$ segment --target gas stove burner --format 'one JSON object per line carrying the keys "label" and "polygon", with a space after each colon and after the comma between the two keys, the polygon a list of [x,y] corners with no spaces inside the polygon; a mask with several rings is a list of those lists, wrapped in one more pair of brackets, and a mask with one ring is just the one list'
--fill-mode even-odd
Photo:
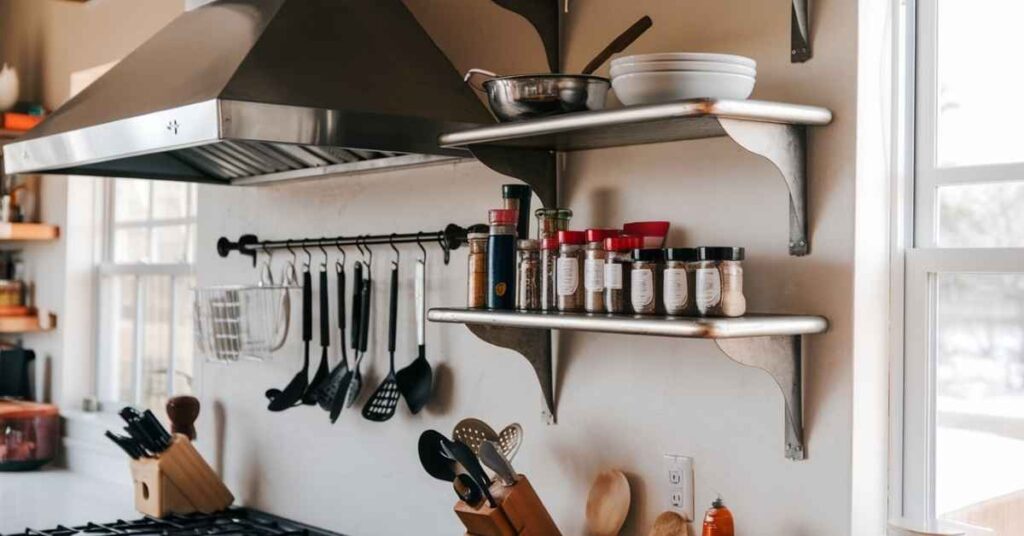
{"label": "gas stove burner", "polygon": [[69,527],[61,526],[47,530],[26,529],[22,532],[9,534],[8,536],[103,536],[107,535],[130,536],[146,536],[150,535],[169,536],[343,536],[337,533],[316,528],[259,511],[247,509],[232,509],[221,513],[178,515],[161,518],[148,517],[132,521],[117,520],[111,523],[99,523],[91,522],[81,526]]}

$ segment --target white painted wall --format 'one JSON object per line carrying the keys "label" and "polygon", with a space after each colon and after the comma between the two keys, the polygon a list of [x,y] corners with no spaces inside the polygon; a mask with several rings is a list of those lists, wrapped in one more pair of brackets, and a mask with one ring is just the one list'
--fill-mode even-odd
{"label": "white painted wall", "polygon": [[[811,130],[809,141],[811,257],[793,259],[786,254],[787,198],[781,181],[768,164],[721,139],[579,153],[570,158],[564,198],[576,214],[574,227],[617,225],[624,220],[662,218],[672,220],[674,245],[734,244],[748,247],[747,290],[751,310],[824,314],[833,322],[830,333],[809,339],[805,372],[808,460],[796,463],[783,459],[782,397],[767,374],[732,363],[709,342],[587,334],[563,334],[559,341],[559,425],[542,425],[538,389],[528,364],[513,353],[480,343],[463,326],[429,326],[428,355],[440,373],[437,402],[421,416],[411,417],[404,409],[388,424],[369,423],[350,411],[333,427],[319,409],[296,409],[280,415],[265,411],[264,389],[284,385],[300,366],[300,344],[294,338],[273,361],[222,366],[203,364],[200,390],[206,409],[201,430],[204,451],[215,458],[241,502],[350,534],[460,534],[450,488],[421,472],[414,445],[426,427],[448,432],[461,417],[478,416],[498,426],[517,420],[526,428],[526,442],[515,465],[530,478],[566,534],[582,534],[584,503],[591,478],[603,468],[616,467],[630,475],[635,506],[623,534],[643,534],[665,505],[660,482],[663,453],[695,456],[698,513],[720,492],[735,513],[739,534],[843,535],[851,533],[852,354],[857,41],[857,4],[852,1],[814,3],[814,60],[801,66],[788,63],[789,13],[787,1],[653,1],[638,3],[597,0],[571,3],[567,65],[578,69],[600,46],[645,12],[656,24],[632,51],[713,50],[743,53],[759,60],[759,84],[754,97],[824,105],[837,116],[832,126]],[[255,273],[241,258],[219,259],[213,249],[217,237],[253,232],[265,238],[408,231],[479,222],[498,201],[503,178],[475,163],[258,189],[201,188],[198,269],[201,284],[253,281]],[[524,22],[483,2],[439,4],[425,0],[409,0],[411,7],[460,70],[477,66],[521,73],[543,64]],[[457,251],[449,268],[431,256],[429,303],[459,306],[464,300],[465,252]],[[403,265],[399,365],[413,356],[411,265]],[[369,356],[370,387],[386,372],[386,352],[378,343]],[[386,262],[377,263],[376,310],[385,304]],[[377,314],[374,339],[384,340],[384,318]]]}

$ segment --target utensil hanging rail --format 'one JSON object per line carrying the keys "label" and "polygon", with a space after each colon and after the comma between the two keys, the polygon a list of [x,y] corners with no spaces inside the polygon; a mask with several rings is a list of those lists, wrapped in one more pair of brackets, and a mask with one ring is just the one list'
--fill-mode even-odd
{"label": "utensil hanging rail", "polygon": [[257,252],[278,249],[294,249],[328,247],[381,245],[418,243],[423,246],[436,245],[443,249],[445,265],[449,263],[451,250],[457,249],[466,243],[468,230],[456,224],[450,224],[438,231],[407,233],[379,234],[278,240],[261,240],[254,234],[244,234],[236,241],[232,241],[226,237],[221,237],[217,243],[217,252],[222,257],[226,257],[233,251],[251,257],[255,266]]}

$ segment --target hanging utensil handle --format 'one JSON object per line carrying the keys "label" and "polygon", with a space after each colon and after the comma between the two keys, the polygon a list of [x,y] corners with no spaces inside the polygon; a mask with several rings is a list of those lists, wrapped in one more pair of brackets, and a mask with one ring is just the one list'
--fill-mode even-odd
{"label": "hanging utensil handle", "polygon": [[397,319],[398,297],[398,267],[396,263],[391,272],[390,285],[389,308],[388,343],[388,350],[392,353],[392,360],[396,345]]}
{"label": "hanging utensil handle", "polygon": [[343,359],[347,359],[346,352],[346,343],[345,339],[346,321],[345,295],[346,287],[346,276],[344,267],[339,265],[336,276],[337,290],[339,340],[339,346]]}
{"label": "hanging utensil handle", "polygon": [[476,76],[492,79],[500,77],[496,73],[478,68],[473,68],[468,70],[464,76],[464,82],[468,84],[472,88],[480,92],[487,92],[483,86],[482,83],[475,83]]}
{"label": "hanging utensil handle", "polygon": [[302,323],[302,333],[303,341],[309,343],[312,339],[312,279],[310,271],[304,271],[302,277],[303,281],[302,294]]}
{"label": "hanging utensil handle", "polygon": [[370,316],[372,296],[372,277],[368,275],[367,279],[363,283],[360,300],[361,306],[360,333],[360,338],[359,348],[360,352],[366,352],[368,345],[368,336],[369,326],[371,322]]}
{"label": "hanging utensil handle", "polygon": [[590,75],[605,63],[613,54],[621,52],[630,45],[651,27],[653,23],[650,17],[645,15],[631,26],[614,40],[585,66],[582,72],[585,75]]}
{"label": "hanging utensil handle", "polygon": [[328,287],[328,276],[326,268],[320,271],[319,277],[320,291],[319,299],[320,321],[320,340],[321,346],[325,348],[329,346],[330,342],[330,321]]}
{"label": "hanging utensil handle", "polygon": [[417,339],[417,344],[421,349],[425,344],[425,263],[421,260],[417,260],[415,267],[415,306]]}
{"label": "hanging utensil handle", "polygon": [[354,277],[352,301],[351,342],[351,348],[357,352],[360,347],[362,308],[362,290],[364,285],[363,274],[363,263],[357,260],[354,266]]}

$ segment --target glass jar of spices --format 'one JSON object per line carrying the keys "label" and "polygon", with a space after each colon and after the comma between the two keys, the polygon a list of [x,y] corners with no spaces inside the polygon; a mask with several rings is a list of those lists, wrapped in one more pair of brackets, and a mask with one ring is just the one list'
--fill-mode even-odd
{"label": "glass jar of spices", "polygon": [[604,293],[605,311],[609,313],[618,314],[626,313],[630,308],[629,299],[630,266],[632,261],[631,251],[641,245],[641,240],[635,237],[616,237],[605,239],[604,248],[606,252],[606,259],[604,267]]}
{"label": "glass jar of spices", "polygon": [[488,287],[487,302],[487,308],[495,310],[513,310],[515,297],[515,275],[516,231],[517,215],[516,211],[509,209],[494,209],[489,212],[489,232],[487,248],[487,283]]}
{"label": "glass jar of spices", "polygon": [[559,253],[559,243],[557,238],[546,238],[540,241],[540,309],[543,311],[557,311],[557,297],[556,264]]}
{"label": "glass jar of spices", "polygon": [[469,248],[468,259],[468,277],[467,308],[480,309],[486,308],[488,288],[487,283],[488,264],[487,251],[488,233],[468,233],[467,240]]}
{"label": "glass jar of spices", "polygon": [[587,229],[585,233],[586,245],[584,263],[584,311],[591,313],[605,313],[604,298],[604,267],[606,256],[606,252],[604,248],[604,239],[617,236],[621,233],[614,229]]}
{"label": "glass jar of spices", "polygon": [[663,260],[663,251],[659,249],[635,249],[632,254],[633,258],[630,273],[630,300],[632,313],[645,315],[662,314],[664,310],[661,288],[661,264]]}
{"label": "glass jar of spices", "polygon": [[674,316],[695,316],[697,312],[695,297],[695,271],[698,258],[698,250],[694,248],[671,248],[664,250],[665,262],[662,279],[663,299],[666,314]]}
{"label": "glass jar of spices", "polygon": [[548,238],[557,238],[558,232],[567,230],[573,214],[570,209],[560,208],[541,208],[536,210],[535,214],[538,226],[538,239],[542,240]]}
{"label": "glass jar of spices", "polygon": [[558,310],[564,312],[577,312],[583,310],[584,298],[584,286],[581,280],[581,276],[583,269],[585,234],[580,231],[559,231],[558,236],[560,247],[560,253],[556,265],[556,285]]}
{"label": "glass jar of spices", "polygon": [[718,317],[739,317],[746,313],[746,304],[743,288],[743,271],[741,262],[746,255],[743,247],[702,247],[698,249],[699,259],[695,272],[696,305],[701,316]]}
{"label": "glass jar of spices", "polygon": [[539,245],[538,240],[524,239],[517,242],[518,252],[516,294],[516,309],[520,310],[535,311],[540,309],[540,268]]}

